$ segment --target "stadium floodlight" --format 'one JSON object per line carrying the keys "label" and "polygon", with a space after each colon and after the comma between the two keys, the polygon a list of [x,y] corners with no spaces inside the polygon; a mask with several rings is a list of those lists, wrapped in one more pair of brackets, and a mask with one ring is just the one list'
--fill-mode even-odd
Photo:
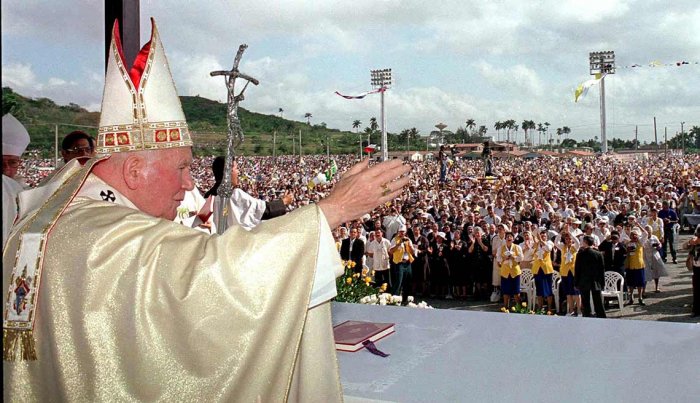
{"label": "stadium floodlight", "polygon": [[392,68],[380,69],[370,70],[371,76],[371,85],[375,88],[383,88],[384,90],[380,92],[381,100],[381,116],[382,144],[381,148],[382,154],[382,160],[384,161],[388,160],[388,147],[386,127],[386,120],[384,96],[386,91],[392,84]]}
{"label": "stadium floodlight", "polygon": [[600,85],[600,108],[601,130],[601,152],[607,153],[606,127],[605,104],[605,88],[604,83],[606,74],[615,74],[615,55],[614,51],[603,51],[601,52],[589,52],[589,66],[591,75],[601,74]]}

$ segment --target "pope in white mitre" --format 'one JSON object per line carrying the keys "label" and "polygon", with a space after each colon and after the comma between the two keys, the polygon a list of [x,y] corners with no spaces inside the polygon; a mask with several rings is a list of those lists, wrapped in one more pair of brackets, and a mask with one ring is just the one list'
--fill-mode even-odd
{"label": "pope in white mitre", "polygon": [[144,46],[130,70],[125,67],[116,23],[110,49],[98,139],[98,156],[81,166],[76,159],[65,166],[45,185],[19,194],[19,216],[3,255],[3,286],[6,292],[3,323],[4,397],[9,401],[279,401],[326,402],[342,400],[331,325],[330,299],[335,295],[334,279],[341,267],[330,229],[396,197],[408,180],[408,168],[396,160],[371,167],[364,161],[347,171],[327,198],[247,231],[235,226],[222,235],[209,235],[172,222],[185,192],[194,188],[190,172],[192,142],[155,24],[149,43]]}

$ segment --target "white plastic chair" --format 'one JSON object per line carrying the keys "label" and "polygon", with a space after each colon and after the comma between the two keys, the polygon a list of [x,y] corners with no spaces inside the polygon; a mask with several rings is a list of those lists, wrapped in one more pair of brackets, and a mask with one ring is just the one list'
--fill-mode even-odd
{"label": "white plastic chair", "polygon": [[521,293],[525,293],[527,295],[527,299],[528,305],[530,309],[534,309],[535,305],[535,286],[532,273],[530,269],[522,269],[521,272],[520,279]]}
{"label": "white plastic chair", "polygon": [[559,291],[561,280],[561,276],[558,271],[557,273],[555,270],[552,274],[552,285],[553,297],[555,302],[556,312],[559,312],[560,304],[559,295]]}
{"label": "white plastic chair", "polygon": [[616,272],[612,271],[606,271],[604,276],[605,280],[604,290],[601,293],[603,301],[605,297],[615,298],[616,297],[618,301],[619,310],[622,311],[624,305],[623,301],[624,297],[624,277],[620,274]]}

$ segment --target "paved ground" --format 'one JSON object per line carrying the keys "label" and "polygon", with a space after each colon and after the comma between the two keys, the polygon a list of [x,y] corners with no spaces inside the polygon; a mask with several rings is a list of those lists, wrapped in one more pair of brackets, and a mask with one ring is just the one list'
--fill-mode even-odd
{"label": "paved ground", "polygon": [[[678,264],[672,264],[670,257],[667,266],[669,277],[661,277],[660,282],[661,293],[654,293],[653,281],[647,284],[647,293],[645,298],[646,306],[635,305],[625,306],[621,311],[617,309],[617,303],[611,303],[605,314],[610,318],[693,323],[700,323],[700,318],[691,318],[691,300],[692,296],[691,281],[692,274],[685,267],[685,261],[688,251],[678,250]],[[461,300],[424,299],[427,303],[435,308],[444,309],[488,311],[498,312],[502,304],[481,301]],[[690,235],[682,233],[677,242],[678,245],[682,245],[690,239]]]}

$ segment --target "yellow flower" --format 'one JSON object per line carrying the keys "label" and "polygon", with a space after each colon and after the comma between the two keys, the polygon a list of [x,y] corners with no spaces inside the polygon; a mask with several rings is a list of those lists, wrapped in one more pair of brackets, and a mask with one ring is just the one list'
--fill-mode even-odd
{"label": "yellow flower", "polygon": [[374,268],[371,272],[371,275],[374,276],[375,276],[375,272]]}
{"label": "yellow flower", "polygon": [[527,308],[527,302],[523,302],[522,301],[521,306],[525,308],[526,306]]}
{"label": "yellow flower", "polygon": [[534,316],[535,312],[534,310],[531,310],[530,309],[529,314],[533,314]]}
{"label": "yellow flower", "polygon": [[353,276],[354,278],[358,278],[360,277],[360,273],[354,273]]}
{"label": "yellow flower", "polygon": [[501,307],[501,312],[506,312],[507,314],[507,309],[505,307]]}
{"label": "yellow flower", "polygon": [[381,291],[383,292],[387,290],[388,286],[388,284],[387,283],[383,283],[380,288]]}
{"label": "yellow flower", "polygon": [[346,284],[350,285],[351,283],[352,285],[352,279],[353,278],[350,277],[346,278]]}
{"label": "yellow flower", "polygon": [[516,307],[514,306],[510,309],[514,312],[516,311]]}
{"label": "yellow flower", "polygon": [[362,275],[365,276],[367,275],[369,270],[367,268],[363,268],[362,271]]}

